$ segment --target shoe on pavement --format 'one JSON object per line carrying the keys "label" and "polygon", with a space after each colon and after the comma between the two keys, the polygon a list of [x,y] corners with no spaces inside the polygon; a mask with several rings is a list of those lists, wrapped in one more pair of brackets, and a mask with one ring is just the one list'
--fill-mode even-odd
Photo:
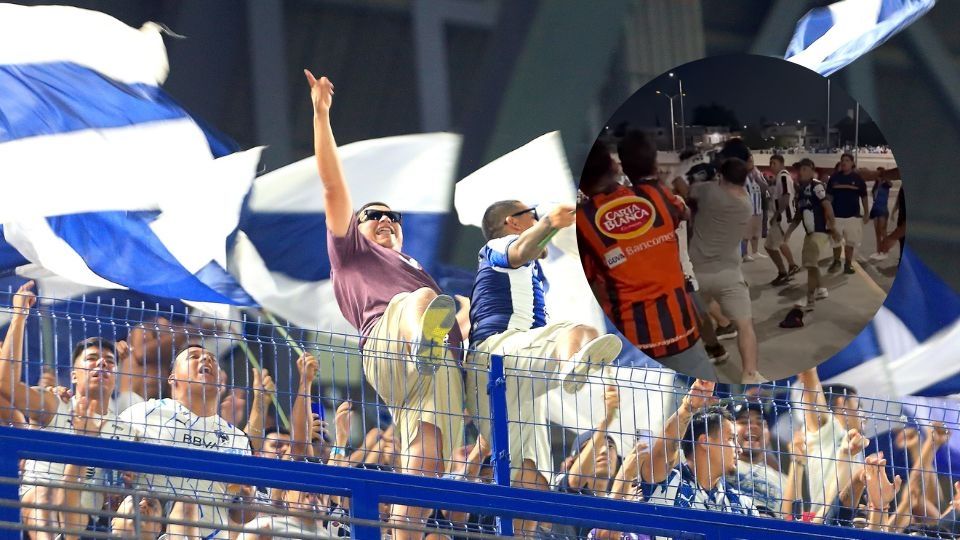
{"label": "shoe on pavement", "polygon": [[415,359],[418,371],[422,374],[433,374],[438,370],[446,356],[446,339],[456,322],[456,301],[448,295],[438,295],[429,304],[421,317],[420,322],[421,340],[412,347],[412,354]]}
{"label": "shoe on pavement", "polygon": [[765,378],[757,371],[750,374],[743,373],[741,379],[741,384],[759,384],[764,383],[769,381]]}
{"label": "shoe on pavement", "polygon": [[875,253],[874,253],[869,256],[869,260],[874,261],[880,261],[884,260],[888,257],[888,253],[877,252]]}
{"label": "shoe on pavement", "polygon": [[759,252],[754,253],[754,257],[757,258],[763,259],[767,259],[770,257],[769,256],[763,253],[758,251]]}
{"label": "shoe on pavement", "polygon": [[719,344],[713,345],[705,344],[705,349],[712,364],[715,366],[724,364],[728,360],[730,355],[723,346]]}
{"label": "shoe on pavement", "polygon": [[779,286],[787,284],[793,278],[788,274],[778,274],[776,278],[770,282],[770,285]]}
{"label": "shoe on pavement", "polygon": [[856,273],[855,271],[851,263],[851,265],[845,265],[844,270],[844,274],[848,275],[852,275]]}
{"label": "shoe on pavement", "polygon": [[806,297],[794,303],[794,308],[800,309],[804,311],[812,311],[815,306],[816,298]]}
{"label": "shoe on pavement", "polygon": [[719,340],[723,340],[736,338],[738,335],[738,331],[736,327],[732,321],[731,323],[726,326],[718,326],[716,329],[716,335]]}
{"label": "shoe on pavement", "polygon": [[618,336],[610,334],[605,334],[590,341],[579,350],[570,361],[571,367],[568,367],[562,377],[562,387],[566,393],[576,393],[587,381],[587,375],[601,370],[618,356],[622,349],[622,342]]}
{"label": "shoe on pavement", "polygon": [[817,288],[815,291],[815,298],[816,300],[820,300],[828,298],[829,294],[827,289],[820,287],[822,288]]}
{"label": "shoe on pavement", "polygon": [[840,270],[842,265],[839,259],[835,259],[831,264],[828,269],[829,274],[830,273],[834,273]]}
{"label": "shoe on pavement", "polygon": [[792,276],[800,272],[801,268],[797,265],[793,264],[788,270],[787,275]]}
{"label": "shoe on pavement", "polygon": [[742,259],[743,262],[751,262],[755,261],[755,258],[753,256],[749,255],[745,255]]}
{"label": "shoe on pavement", "polygon": [[801,308],[794,308],[789,311],[784,320],[779,323],[779,327],[787,329],[804,327],[804,310]]}

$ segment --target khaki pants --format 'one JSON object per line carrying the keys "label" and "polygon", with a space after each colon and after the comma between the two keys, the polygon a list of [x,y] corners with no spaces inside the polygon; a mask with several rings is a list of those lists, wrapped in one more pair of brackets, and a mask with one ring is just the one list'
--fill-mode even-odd
{"label": "khaki pants", "polygon": [[396,425],[400,440],[399,449],[402,455],[406,455],[411,444],[418,434],[420,422],[432,424],[441,431],[442,450],[444,459],[449,460],[453,450],[463,445],[463,382],[461,370],[452,355],[448,355],[436,373],[425,375],[418,371],[415,359],[409,354],[407,345],[400,340],[400,323],[404,307],[410,293],[400,293],[392,299],[383,315],[373,328],[364,346],[363,355],[363,368],[367,381],[372,385],[389,409]]}
{"label": "khaki pants", "polygon": [[547,420],[546,392],[557,378],[557,374],[565,363],[557,362],[557,345],[562,334],[576,326],[574,322],[561,322],[530,330],[511,330],[491,336],[475,346],[467,359],[467,374],[466,395],[467,407],[478,416],[477,427],[481,434],[492,443],[490,401],[487,391],[491,354],[502,355],[505,375],[508,428],[512,475],[515,480],[523,460],[531,460],[549,484],[553,468]]}

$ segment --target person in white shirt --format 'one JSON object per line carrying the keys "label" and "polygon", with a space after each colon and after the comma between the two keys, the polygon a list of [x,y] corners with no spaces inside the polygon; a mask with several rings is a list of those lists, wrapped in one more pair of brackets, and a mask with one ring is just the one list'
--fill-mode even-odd
{"label": "person in white shirt", "polygon": [[[838,454],[845,437],[850,430],[864,431],[865,421],[859,406],[859,398],[855,389],[845,385],[830,385],[826,390],[822,387],[815,367],[798,374],[798,379],[803,385],[801,404],[804,414],[804,422],[806,431],[807,473],[812,512],[818,512],[823,505],[831,503],[827,498],[829,493],[835,493],[838,480],[838,463],[841,459]],[[840,491],[841,502],[849,506],[849,501],[844,499],[851,496],[854,501],[859,500],[863,487],[855,482],[852,489]],[[850,470],[854,473],[863,466],[864,456],[861,450],[851,456]]]}
{"label": "person in white shirt", "polygon": [[[72,398],[62,398],[51,388],[32,387],[21,381],[24,330],[29,311],[36,301],[32,280],[20,287],[13,299],[13,314],[0,357],[0,397],[8,400],[40,429],[71,433],[75,402],[82,397],[97,402],[97,409],[91,412],[102,419],[101,437],[129,440],[135,438],[129,427],[116,420],[116,410],[110,398],[115,387],[116,375],[115,344],[99,337],[91,337],[76,344],[73,351],[71,377],[76,393]],[[19,494],[22,504],[49,504],[52,491],[35,483],[63,483],[65,464],[33,460],[26,460]],[[25,526],[57,526],[61,519],[60,513],[23,506],[20,519]],[[105,502],[102,494],[84,491],[80,498],[81,509],[88,515],[98,513]],[[82,482],[88,485],[104,485],[110,472],[102,469],[88,468]],[[37,531],[34,536],[38,540],[51,537]]]}
{"label": "person in white shirt", "polygon": [[[220,367],[214,355],[199,345],[189,345],[175,356],[168,381],[171,389],[172,399],[152,399],[129,408],[120,415],[121,420],[130,424],[143,441],[154,444],[183,447],[249,456],[253,453],[247,435],[217,414],[220,393],[219,376]],[[161,495],[194,497],[200,502],[198,520],[202,525],[200,529],[202,538],[229,538],[228,532],[221,529],[231,521],[242,524],[256,518],[254,511],[210,505],[211,502],[234,502],[246,505],[253,503],[254,487],[240,486],[217,481],[173,477],[156,474],[141,474],[137,480],[137,486]]]}

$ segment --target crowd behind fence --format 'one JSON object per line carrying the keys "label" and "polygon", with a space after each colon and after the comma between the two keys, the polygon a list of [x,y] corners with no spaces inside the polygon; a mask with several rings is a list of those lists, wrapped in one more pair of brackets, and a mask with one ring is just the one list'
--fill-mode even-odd
{"label": "crowd behind fence", "polygon": [[[17,460],[18,500],[2,527],[19,527],[34,539],[103,537],[176,538],[288,538],[349,537],[369,526],[394,539],[428,536],[433,540],[514,534],[544,539],[685,537],[677,531],[636,526],[617,512],[621,502],[642,517],[652,505],[689,509],[673,515],[727,516],[737,523],[790,532],[789,521],[831,525],[840,537],[857,529],[960,538],[960,483],[946,446],[959,421],[956,409],[929,409],[923,418],[905,415],[901,403],[860,395],[855,388],[822,384],[813,369],[789,383],[729,387],[681,378],[668,371],[608,367],[598,374],[571,376],[548,359],[489,356],[467,350],[442,357],[423,376],[447,379],[432,396],[415,386],[390,388],[406,399],[375,393],[367,382],[378,370],[362,365],[356,336],[301,331],[260,312],[226,318],[92,299],[35,301],[8,291],[0,300],[9,323],[0,352],[0,418],[5,426],[35,431],[24,442],[52,432],[51,448],[63,444],[61,434],[152,444],[152,471],[130,459],[110,465],[113,450],[70,463],[70,452]],[[459,495],[458,504],[442,505],[423,487],[356,506],[354,491],[296,476],[311,467],[320,467],[325,483],[338,473],[360,485],[382,474],[384,485],[439,486]],[[572,494],[598,509],[586,519],[534,506],[537,500],[560,504],[549,492]],[[173,457],[184,449],[219,453],[210,470],[184,468]],[[509,485],[517,507],[499,507],[474,485]],[[245,463],[243,456],[256,456],[255,476],[233,478],[215,463]],[[394,369],[412,361],[399,342],[379,349],[396,352],[396,361],[377,368]]]}

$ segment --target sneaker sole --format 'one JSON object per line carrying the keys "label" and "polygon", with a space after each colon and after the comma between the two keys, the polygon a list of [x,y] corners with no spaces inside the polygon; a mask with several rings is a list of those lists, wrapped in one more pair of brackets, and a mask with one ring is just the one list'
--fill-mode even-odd
{"label": "sneaker sole", "polygon": [[730,356],[730,352],[725,352],[724,354],[718,357],[709,357],[710,362],[715,366],[724,365]]}
{"label": "sneaker sole", "polygon": [[726,334],[717,334],[717,339],[720,340],[730,340],[738,337],[738,331],[734,331],[734,332]]}
{"label": "sneaker sole", "polygon": [[[414,354],[419,368],[427,366],[429,371],[436,371],[445,355],[442,349],[446,338],[456,322],[456,303],[452,297],[445,295],[438,295],[430,303],[421,317],[420,323],[421,339]],[[437,349],[441,349],[438,354]]]}
{"label": "sneaker sole", "polygon": [[563,377],[562,386],[566,393],[575,393],[581,389],[587,381],[586,376],[591,373],[601,370],[619,355],[622,349],[622,341],[616,336],[607,334],[589,341],[577,354],[579,360],[569,373]]}

